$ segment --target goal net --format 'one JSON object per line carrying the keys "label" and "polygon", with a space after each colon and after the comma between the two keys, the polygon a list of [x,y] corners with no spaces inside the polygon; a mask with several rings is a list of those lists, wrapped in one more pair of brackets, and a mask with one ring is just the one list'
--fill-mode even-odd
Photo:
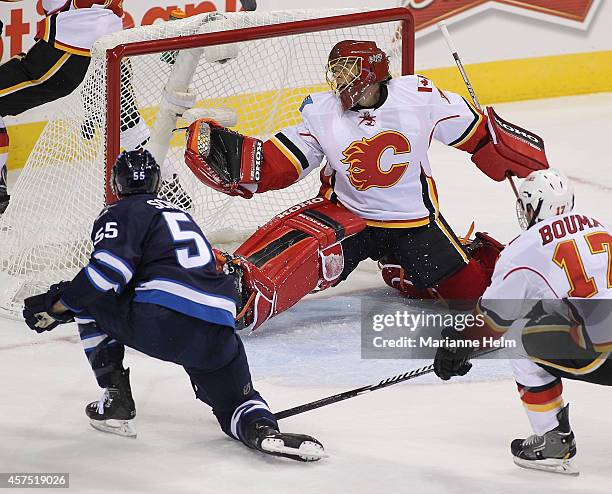
{"label": "goal net", "polygon": [[414,35],[412,19],[406,8],[373,11],[343,10],[299,10],[267,12],[212,13],[127,30],[103,37],[95,44],[89,69],[80,87],[63,100],[55,117],[46,125],[11,193],[11,203],[0,219],[0,309],[16,316],[25,297],[47,289],[50,284],[73,277],[86,263],[92,247],[89,238],[93,221],[107,202],[114,200],[107,184],[112,164],[122,148],[133,148],[143,142],[163,166],[162,197],[188,210],[213,244],[240,240],[277,213],[317,193],[319,185],[318,172],[284,190],[265,193],[248,200],[224,195],[202,185],[184,164],[185,131],[190,115],[210,115],[238,131],[264,140],[285,127],[299,123],[299,105],[308,94],[329,89],[325,83],[325,66],[331,46],[343,39],[373,40],[389,54],[393,76],[413,72]]}

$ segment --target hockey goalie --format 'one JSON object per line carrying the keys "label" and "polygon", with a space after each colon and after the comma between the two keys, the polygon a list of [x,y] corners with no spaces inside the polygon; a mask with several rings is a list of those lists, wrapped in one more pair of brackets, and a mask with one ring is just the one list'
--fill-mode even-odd
{"label": "hockey goalie", "polygon": [[320,172],[321,184],[319,195],[287,209],[260,228],[231,255],[217,255],[225,270],[237,274],[244,304],[238,318],[240,327],[255,329],[271,317],[287,309],[311,291],[326,289],[346,279],[360,262],[368,258],[381,262],[385,282],[409,297],[476,300],[488,286],[496,258],[503,246],[484,233],[477,233],[475,241],[463,246],[439,212],[437,191],[426,152],[432,138],[472,154],[472,161],[493,180],[502,181],[508,174],[524,177],[534,170],[548,168],[541,139],[534,137],[535,144],[524,137],[533,135],[500,119],[490,107],[484,114],[476,110],[462,96],[437,89],[429,79],[418,75],[391,78],[388,57],[374,42],[347,40],[335,44],[328,57],[327,78],[332,90],[307,96],[300,107],[302,123],[279,132],[265,142],[231,131],[210,120],[197,120],[188,129],[185,159],[189,168],[203,183],[223,193],[250,198],[254,194],[289,187],[319,167],[325,159],[326,164]]}

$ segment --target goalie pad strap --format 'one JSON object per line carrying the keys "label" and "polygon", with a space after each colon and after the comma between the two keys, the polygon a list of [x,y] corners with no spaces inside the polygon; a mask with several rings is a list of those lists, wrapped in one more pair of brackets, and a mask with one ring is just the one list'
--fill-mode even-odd
{"label": "goalie pad strap", "polygon": [[533,171],[545,169],[549,167],[542,138],[535,134],[503,119],[497,115],[493,108],[489,107],[485,110],[487,114],[490,136],[490,140],[486,141],[472,156],[471,160],[477,165],[480,170],[494,180],[501,181],[509,174],[524,178]]}

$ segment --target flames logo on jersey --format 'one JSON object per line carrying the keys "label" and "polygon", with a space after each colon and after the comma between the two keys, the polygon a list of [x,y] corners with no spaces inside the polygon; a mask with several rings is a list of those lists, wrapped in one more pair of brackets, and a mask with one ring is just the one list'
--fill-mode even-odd
{"label": "flames logo on jersey", "polygon": [[393,186],[401,179],[409,164],[407,155],[411,150],[410,141],[402,134],[395,131],[384,131],[370,138],[362,138],[361,140],[352,142],[343,152],[344,158],[341,162],[349,165],[347,172],[351,184],[357,191],[363,191],[373,187],[387,188]]}

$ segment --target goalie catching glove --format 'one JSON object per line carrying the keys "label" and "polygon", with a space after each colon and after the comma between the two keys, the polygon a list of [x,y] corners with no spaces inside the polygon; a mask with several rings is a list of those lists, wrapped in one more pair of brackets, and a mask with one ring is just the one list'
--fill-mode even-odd
{"label": "goalie catching glove", "polygon": [[210,119],[198,119],[188,127],[185,157],[186,164],[200,181],[218,191],[233,196],[238,195],[247,198],[251,198],[260,179],[261,167],[263,160],[262,141],[230,130]]}
{"label": "goalie catching glove", "polygon": [[52,307],[59,299],[70,283],[63,280],[62,282],[52,285],[46,293],[35,295],[24,300],[24,305],[23,316],[27,325],[38,333],[52,330],[60,324],[70,323],[74,321],[74,315],[71,311],[67,311],[60,314],[52,311]]}

